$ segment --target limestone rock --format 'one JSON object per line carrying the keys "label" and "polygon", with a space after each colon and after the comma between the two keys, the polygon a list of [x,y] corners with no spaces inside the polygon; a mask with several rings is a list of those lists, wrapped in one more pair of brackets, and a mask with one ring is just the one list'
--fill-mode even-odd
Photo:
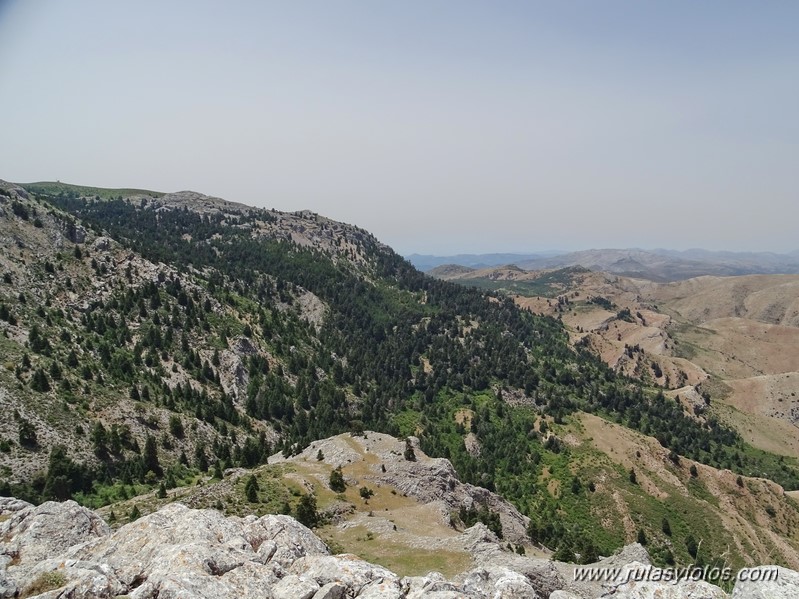
{"label": "limestone rock", "polygon": [[376,580],[366,585],[357,595],[358,599],[402,599],[402,590],[399,582],[395,579],[389,580]]}
{"label": "limestone rock", "polygon": [[110,530],[106,523],[92,511],[82,507],[72,500],[63,503],[46,502],[36,507],[18,500],[3,498],[3,502],[0,506],[0,512],[10,516],[7,520],[0,522],[0,539],[11,539],[4,543],[0,542],[0,553],[13,557],[16,564],[22,565],[35,563],[56,555],[72,546],[110,534]]}
{"label": "limestone rock", "polygon": [[[635,564],[637,568],[644,568],[651,565],[650,558],[646,549],[637,542],[624,547],[616,553],[602,559],[595,563],[584,566],[559,562],[551,562],[552,566],[561,574],[559,584],[556,588],[562,590],[567,590],[581,597],[587,597],[592,599],[601,595],[607,591],[607,581],[575,580],[575,571],[579,569],[586,569],[596,571],[603,568],[607,571],[619,570],[629,565]],[[625,580],[620,575],[617,582]]]}
{"label": "limestone rock", "polygon": [[420,576],[406,577],[402,579],[401,583],[406,599],[420,599],[429,597],[436,593],[456,593],[458,588],[454,583],[447,581],[443,575],[437,572],[431,572],[426,575]]}
{"label": "limestone rock", "polygon": [[370,582],[394,582],[399,589],[399,579],[395,574],[384,568],[365,561],[352,554],[344,554],[335,556],[307,556],[299,558],[292,565],[288,572],[305,577],[314,579],[318,584],[323,585],[333,582],[341,583],[345,586],[358,592]]}
{"label": "limestone rock", "polygon": [[[300,556],[328,554],[327,548],[312,532],[288,516],[228,518],[213,510],[192,510],[180,504],[171,504],[112,533],[105,523],[92,512],[72,502],[44,504],[38,507],[6,499],[0,501],[0,513],[7,517],[0,525],[6,542],[0,546],[0,597],[9,597],[29,587],[38,577],[49,576],[60,583],[58,597],[114,597],[125,594],[134,599],[179,599],[271,598],[286,568]],[[320,587],[311,578],[304,581],[311,598]],[[296,596],[294,590],[283,596]]]}
{"label": "limestone rock", "polygon": [[652,569],[649,565],[638,562],[633,562],[622,567],[617,583],[609,582],[604,584],[606,591],[600,598],[627,599],[729,599],[728,595],[719,587],[703,581],[684,580],[676,581],[669,581],[664,578],[656,581],[652,576],[646,576],[647,580],[636,580],[636,572],[651,572],[658,569]]}
{"label": "limestone rock", "polygon": [[538,599],[539,596],[527,577],[505,567],[500,566],[473,570],[466,576],[462,584],[462,590],[470,596],[483,597],[501,597],[505,599]]}
{"label": "limestone rock", "polygon": [[318,584],[312,580],[305,579],[292,574],[289,574],[283,578],[272,587],[272,593],[275,599],[310,599],[315,596],[317,592],[320,588]]}
{"label": "limestone rock", "polygon": [[[793,599],[799,596],[799,572],[776,566],[762,566],[755,568],[748,569],[745,573],[746,580],[743,580],[744,575],[739,575],[739,579],[736,583],[732,593],[732,599]],[[769,580],[771,573],[777,571],[774,580]]]}
{"label": "limestone rock", "polygon": [[257,519],[250,517],[244,520],[245,525],[243,532],[245,537],[252,547],[261,556],[269,555],[263,563],[275,562],[287,569],[296,559],[309,555],[329,555],[329,551],[323,542],[310,530],[288,515],[267,515]]}
{"label": "limestone rock", "polygon": [[[0,599],[30,595],[39,589],[38,599],[92,598],[111,599],[124,595],[132,599],[448,599],[539,599],[730,599],[720,588],[702,581],[657,580],[645,549],[635,544],[589,567],[619,569],[617,580],[578,584],[573,582],[574,566],[502,551],[493,533],[480,523],[464,534],[473,552],[475,567],[451,580],[438,573],[401,578],[385,568],[348,554],[332,556],[317,535],[286,515],[227,517],[213,510],[196,510],[174,503],[112,532],[98,516],[73,502],[49,502],[37,507],[11,498],[0,498]],[[799,597],[799,572],[766,566],[750,570],[748,579],[737,582],[731,599],[783,599]],[[773,570],[778,574],[772,581],[765,575]]]}

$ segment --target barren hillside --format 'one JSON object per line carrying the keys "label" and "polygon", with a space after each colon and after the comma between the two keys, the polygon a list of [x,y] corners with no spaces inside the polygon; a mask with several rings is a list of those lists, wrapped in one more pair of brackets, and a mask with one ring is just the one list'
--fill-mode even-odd
{"label": "barren hillside", "polygon": [[585,346],[618,371],[665,387],[683,399],[688,410],[705,409],[700,403],[687,401],[686,386],[698,397],[716,402],[718,416],[736,427],[748,441],[766,450],[799,457],[799,305],[799,275],[750,275],[731,277],[704,276],[672,283],[661,283],[598,272],[564,270],[527,272],[511,266],[474,271],[438,273],[442,277],[462,283],[500,289],[512,294],[518,304],[532,311],[561,318],[569,330],[572,343]]}

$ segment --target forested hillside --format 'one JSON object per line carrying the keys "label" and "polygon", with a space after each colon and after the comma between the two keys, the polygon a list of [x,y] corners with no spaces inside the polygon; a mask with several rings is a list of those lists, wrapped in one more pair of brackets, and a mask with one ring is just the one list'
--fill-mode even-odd
{"label": "forested hillside", "polygon": [[[795,464],[748,447],[735,432],[705,415],[689,413],[660,393],[616,374],[588,352],[572,349],[560,322],[519,308],[510,299],[427,277],[368,233],[307,212],[289,214],[232,204],[197,194],[158,194],[131,189],[127,195],[39,183],[21,188],[5,184],[0,197],[0,222],[3,232],[0,314],[5,367],[2,377],[4,406],[2,462],[7,476],[0,491],[35,501],[73,496],[93,506],[113,501],[125,486],[177,484],[191,471],[256,466],[277,448],[290,456],[315,440],[348,431],[376,430],[399,436],[417,435],[426,454],[450,458],[462,480],[500,492],[531,518],[530,536],[571,559],[609,553],[624,542],[623,532],[607,524],[607,496],[594,492],[597,469],[577,460],[561,429],[578,412],[592,413],[656,438],[677,464],[681,456],[748,476],[766,476],[792,490],[799,487]],[[670,541],[641,508],[641,533],[663,540],[655,556],[665,562],[691,558],[690,546]],[[571,491],[553,493],[547,478],[555,476]],[[635,490],[634,471],[626,481]]]}

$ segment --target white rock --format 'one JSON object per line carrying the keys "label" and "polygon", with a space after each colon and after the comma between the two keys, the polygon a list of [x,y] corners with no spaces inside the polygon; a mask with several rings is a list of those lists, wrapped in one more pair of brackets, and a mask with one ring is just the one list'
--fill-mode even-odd
{"label": "white rock", "polygon": [[[252,522],[247,522],[244,528],[244,535],[251,545],[258,550],[259,556],[263,556],[271,551],[265,562],[276,562],[286,569],[297,559],[307,555],[329,555],[329,551],[323,542],[309,529],[288,515],[266,515]],[[261,551],[264,541],[271,542]],[[274,543],[274,551],[271,550]]]}
{"label": "white rock", "polygon": [[320,587],[317,583],[306,578],[301,578],[293,574],[289,574],[275,584],[272,588],[272,593],[275,599],[310,599],[315,596]]}
{"label": "white rock", "polygon": [[493,584],[493,596],[505,599],[537,599],[539,596],[526,577],[516,572],[506,569],[500,574],[499,574]]}
{"label": "white rock", "polygon": [[[703,581],[684,580],[676,581],[671,581],[656,572],[664,572],[645,564],[635,562],[624,565],[618,583],[605,583],[606,592],[600,597],[618,599],[729,599],[728,595],[717,586]],[[630,572],[647,572],[646,576],[640,577],[645,579],[639,580]]]}
{"label": "white rock", "polygon": [[390,571],[380,566],[369,563],[351,554],[345,554],[334,556],[303,556],[293,563],[289,571],[302,577],[313,578],[318,584],[323,585],[333,582],[337,582],[357,592],[373,581],[394,581],[399,585],[398,577]]}
{"label": "white rock", "polygon": [[458,592],[458,587],[453,582],[447,581],[443,575],[437,572],[431,572],[423,576],[404,577],[401,581],[401,583],[406,599],[419,599],[429,597],[431,593],[442,592]]}
{"label": "white rock", "polygon": [[[739,578],[734,587],[731,599],[796,599],[799,595],[799,572],[776,566],[762,566],[757,568],[751,568],[739,574]],[[775,580],[769,580],[769,575],[776,571],[776,576]],[[746,580],[741,579],[745,576]]]}
{"label": "white rock", "polygon": [[80,506],[75,501],[57,502],[46,502],[36,507],[17,500],[12,500],[0,505],[0,513],[11,517],[0,523],[0,539],[11,539],[4,543],[0,543],[0,553],[14,556],[16,564],[31,564],[56,555],[72,546],[108,535],[110,530],[106,523],[92,511]]}
{"label": "white rock", "polygon": [[224,574],[221,579],[227,586],[233,589],[232,597],[245,599],[246,598],[273,599],[271,589],[277,581],[271,568],[255,562],[248,562]]}
{"label": "white rock", "polygon": [[494,597],[506,599],[537,599],[539,595],[529,581],[526,576],[502,566],[496,567],[489,566],[473,570],[467,574],[463,581],[462,588],[464,592],[477,597]]}

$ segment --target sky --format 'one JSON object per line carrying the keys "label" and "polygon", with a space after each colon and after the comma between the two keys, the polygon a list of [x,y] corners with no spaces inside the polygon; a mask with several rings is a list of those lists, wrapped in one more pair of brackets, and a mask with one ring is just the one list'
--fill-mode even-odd
{"label": "sky", "polygon": [[783,252],[799,248],[799,1],[590,0],[514,1],[418,0],[216,1],[0,0],[0,179],[21,182],[51,180],[103,187],[133,187],[167,191],[189,189],[252,205],[287,210],[306,209],[365,228],[399,252],[441,254],[637,247],[694,248]]}

